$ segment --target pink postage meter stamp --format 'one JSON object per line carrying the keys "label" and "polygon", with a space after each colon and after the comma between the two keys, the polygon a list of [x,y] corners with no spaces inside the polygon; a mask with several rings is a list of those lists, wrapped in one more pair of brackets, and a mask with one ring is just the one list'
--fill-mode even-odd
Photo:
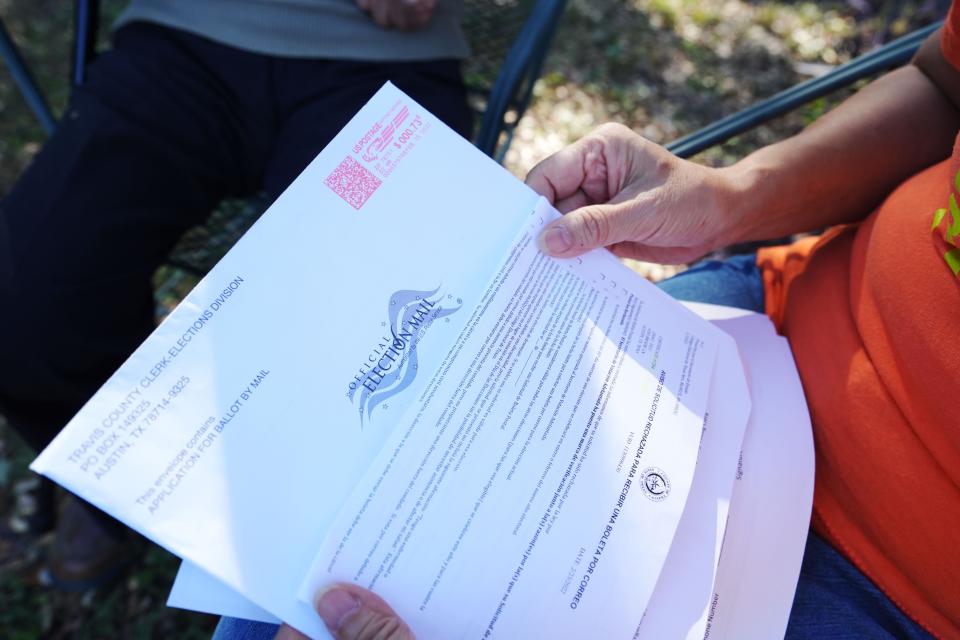
{"label": "pink postage meter stamp", "polygon": [[352,148],[350,153],[324,181],[327,186],[358,211],[417,144],[430,127],[430,122],[420,113],[412,111],[405,97],[395,101],[386,114],[373,124],[364,135]]}

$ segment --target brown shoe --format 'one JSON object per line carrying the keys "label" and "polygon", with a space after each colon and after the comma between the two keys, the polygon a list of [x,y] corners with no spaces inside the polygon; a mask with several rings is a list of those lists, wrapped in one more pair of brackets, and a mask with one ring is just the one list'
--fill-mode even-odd
{"label": "brown shoe", "polygon": [[41,578],[46,585],[69,591],[79,591],[102,586],[118,578],[135,559],[137,547],[132,531],[106,514],[67,492],[59,505],[57,522],[46,569]]}

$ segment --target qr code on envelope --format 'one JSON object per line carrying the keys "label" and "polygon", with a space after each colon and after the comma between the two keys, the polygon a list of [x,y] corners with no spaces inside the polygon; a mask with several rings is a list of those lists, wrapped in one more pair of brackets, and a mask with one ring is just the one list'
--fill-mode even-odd
{"label": "qr code on envelope", "polygon": [[347,156],[325,180],[325,184],[350,205],[359,210],[383,182],[351,157]]}

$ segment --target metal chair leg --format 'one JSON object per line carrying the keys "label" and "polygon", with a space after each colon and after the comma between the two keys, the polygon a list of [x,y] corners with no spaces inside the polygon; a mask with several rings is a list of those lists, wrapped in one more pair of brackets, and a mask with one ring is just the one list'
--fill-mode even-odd
{"label": "metal chair leg", "polygon": [[4,60],[27,103],[48,135],[52,134],[56,125],[56,121],[44,96],[25,63],[16,45],[11,38],[1,19],[0,22],[0,57]]}

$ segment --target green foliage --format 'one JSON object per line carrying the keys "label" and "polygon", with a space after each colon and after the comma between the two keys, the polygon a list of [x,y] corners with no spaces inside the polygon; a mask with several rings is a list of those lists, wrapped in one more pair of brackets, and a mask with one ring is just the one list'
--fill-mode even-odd
{"label": "green foliage", "polygon": [[11,640],[33,640],[42,637],[42,621],[38,613],[50,609],[49,596],[45,593],[29,588],[20,577],[4,572],[0,572],[0,628],[5,630],[5,637]]}

